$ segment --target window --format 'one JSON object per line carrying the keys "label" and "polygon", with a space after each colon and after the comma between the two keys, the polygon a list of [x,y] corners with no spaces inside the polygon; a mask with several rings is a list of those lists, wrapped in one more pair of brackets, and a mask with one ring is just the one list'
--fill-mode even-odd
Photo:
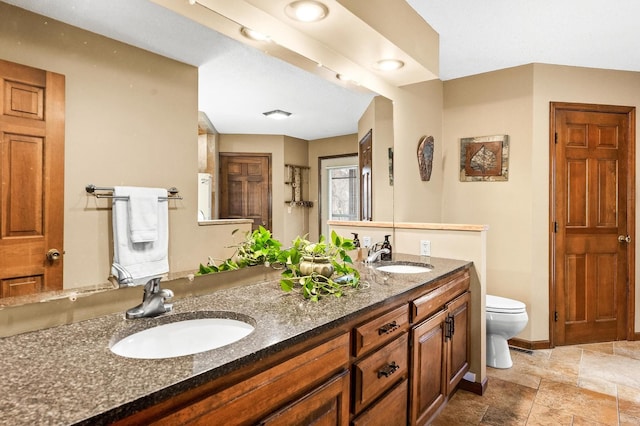
{"label": "window", "polygon": [[334,220],[353,221],[358,220],[358,214],[359,210],[358,201],[358,166],[346,166],[344,167],[337,167],[329,168],[329,183],[328,187],[329,191],[329,219]]}

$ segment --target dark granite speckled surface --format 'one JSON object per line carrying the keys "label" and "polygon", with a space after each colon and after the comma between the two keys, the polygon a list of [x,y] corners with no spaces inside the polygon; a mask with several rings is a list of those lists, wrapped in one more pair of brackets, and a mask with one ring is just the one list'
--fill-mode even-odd
{"label": "dark granite speckled surface", "polygon": [[[67,424],[105,424],[241,367],[356,317],[370,309],[384,304],[385,300],[469,266],[469,261],[429,258],[434,271],[420,274],[386,274],[362,267],[362,281],[369,284],[340,298],[327,297],[316,303],[304,300],[300,294],[282,292],[277,281],[273,281],[219,291],[208,295],[175,301],[173,313],[154,319],[125,320],[124,313],[105,316],[81,322],[0,339],[0,425]],[[198,354],[169,359],[147,360],[123,358],[112,353],[108,347],[119,336],[164,322],[170,316],[201,311],[226,311],[251,316],[255,321],[255,331],[240,341],[224,347]],[[394,255],[394,260],[421,261],[418,256]]]}

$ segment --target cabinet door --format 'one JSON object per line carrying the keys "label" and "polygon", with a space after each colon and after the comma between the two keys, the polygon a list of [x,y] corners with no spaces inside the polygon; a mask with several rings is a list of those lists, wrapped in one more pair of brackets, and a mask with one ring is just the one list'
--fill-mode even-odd
{"label": "cabinet door", "polygon": [[349,419],[349,372],[345,371],[318,388],[270,416],[259,424],[273,426],[306,425],[326,426],[348,425]]}
{"label": "cabinet door", "polygon": [[445,331],[447,315],[446,311],[442,310],[417,326],[412,331],[412,361],[410,411],[411,425],[425,424],[445,401],[446,397],[446,385],[445,374],[446,354]]}
{"label": "cabinet door", "polygon": [[447,395],[451,394],[469,368],[470,343],[469,338],[470,317],[469,313],[470,297],[470,293],[467,292],[455,299],[447,305],[449,328],[449,333],[451,337],[448,341],[447,380]]}

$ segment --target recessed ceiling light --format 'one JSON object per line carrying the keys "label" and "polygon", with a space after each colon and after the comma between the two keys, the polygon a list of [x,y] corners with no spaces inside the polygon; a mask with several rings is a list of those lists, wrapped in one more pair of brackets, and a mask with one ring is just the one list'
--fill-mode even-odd
{"label": "recessed ceiling light", "polygon": [[263,115],[270,118],[275,119],[279,119],[277,120],[288,118],[292,113],[286,111],[280,110],[274,110],[272,111],[264,112]]}
{"label": "recessed ceiling light", "polygon": [[285,13],[292,19],[302,22],[315,22],[324,19],[327,15],[329,11],[325,5],[317,1],[311,0],[298,0],[300,1],[295,1],[286,6]]}
{"label": "recessed ceiling light", "polygon": [[375,68],[382,71],[389,71],[396,70],[401,68],[405,65],[403,61],[396,59],[384,59],[376,62],[374,65]]}
{"label": "recessed ceiling light", "polygon": [[265,42],[266,41],[270,41],[270,37],[264,34],[246,27],[242,27],[240,30],[241,34],[247,38],[257,41]]}

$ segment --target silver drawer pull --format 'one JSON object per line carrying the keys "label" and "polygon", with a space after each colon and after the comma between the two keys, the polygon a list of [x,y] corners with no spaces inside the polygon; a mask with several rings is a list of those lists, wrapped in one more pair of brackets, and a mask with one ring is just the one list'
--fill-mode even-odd
{"label": "silver drawer pull", "polygon": [[378,329],[378,333],[379,335],[388,334],[394,331],[399,328],[399,327],[396,321],[395,320],[390,323],[384,325]]}
{"label": "silver drawer pull", "polygon": [[379,378],[384,377],[388,377],[400,368],[401,367],[394,362],[396,361],[393,361],[389,364],[388,364],[384,367],[378,371],[377,377]]}

